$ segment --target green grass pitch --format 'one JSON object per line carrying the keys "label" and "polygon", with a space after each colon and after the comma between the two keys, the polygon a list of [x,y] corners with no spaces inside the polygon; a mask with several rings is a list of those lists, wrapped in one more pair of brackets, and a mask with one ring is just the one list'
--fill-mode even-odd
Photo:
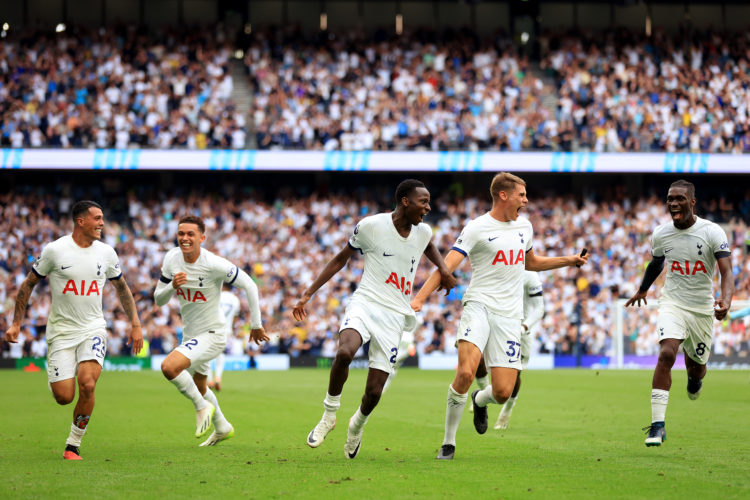
{"label": "green grass pitch", "polygon": [[[97,388],[97,404],[81,449],[82,463],[61,460],[73,407],[56,405],[47,388],[45,373],[1,372],[3,409],[0,430],[0,498],[399,498],[750,498],[750,374],[746,371],[709,371],[700,400],[690,402],[685,394],[685,371],[676,371],[667,416],[667,440],[662,447],[646,448],[641,428],[650,423],[650,373],[645,371],[601,371],[585,370],[531,371],[523,374],[523,388],[508,429],[477,436],[467,410],[459,429],[456,458],[452,461],[434,460],[442,440],[446,392],[454,373],[403,369],[367,423],[359,456],[352,461],[343,456],[347,422],[360,402],[366,372],[353,369],[343,393],[338,425],[318,449],[307,448],[304,440],[321,415],[328,375],[327,370],[297,369],[284,372],[228,372],[218,398],[225,413],[236,429],[236,437],[212,448],[198,448],[192,405],[157,372],[104,373]],[[490,424],[494,423],[500,407],[490,407]]]}

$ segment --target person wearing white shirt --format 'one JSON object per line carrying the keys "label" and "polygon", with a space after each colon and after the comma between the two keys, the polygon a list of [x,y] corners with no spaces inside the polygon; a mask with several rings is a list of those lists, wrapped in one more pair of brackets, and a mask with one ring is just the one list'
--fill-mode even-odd
{"label": "person wearing white shirt", "polygon": [[[626,302],[626,306],[646,304],[647,291],[666,266],[667,270],[661,297],[657,322],[660,350],[652,381],[651,403],[652,424],[643,429],[648,431],[645,446],[660,446],[666,439],[665,418],[672,378],[671,370],[676,360],[678,349],[682,346],[688,378],[687,395],[692,400],[699,398],[713,339],[713,318],[722,321],[730,310],[734,289],[730,248],[726,234],[720,226],[695,215],[695,186],[690,182],[679,180],[671,184],[665,201],[673,222],[659,225],[652,234],[652,259],[646,268],[640,289]],[[713,280],[717,263],[721,280],[721,294],[714,299]]]}
{"label": "person wearing white shirt", "polygon": [[269,339],[262,325],[257,286],[246,273],[230,262],[200,247],[205,240],[205,222],[199,217],[187,214],[178,221],[177,237],[178,247],[171,249],[165,256],[154,297],[157,306],[164,306],[173,296],[177,298],[183,323],[183,342],[167,356],[161,365],[162,373],[182,394],[193,402],[196,412],[196,437],[202,437],[214,426],[214,432],[199,446],[212,446],[233,436],[234,429],[224,416],[213,393],[207,386],[207,375],[210,361],[225,349],[227,330],[226,320],[220,309],[220,296],[222,284],[228,283],[245,291],[250,308],[251,338],[258,343]]}
{"label": "person wearing white shirt", "polygon": [[107,280],[115,286],[120,303],[131,324],[131,329],[128,338],[133,354],[137,354],[143,346],[143,339],[134,299],[120,269],[118,257],[113,248],[101,241],[104,219],[101,206],[92,201],[79,201],[72,206],[71,213],[74,223],[73,233],[46,245],[19,289],[16,299],[13,323],[5,333],[5,340],[12,343],[17,342],[21,324],[25,317],[29,299],[34,288],[43,278],[48,277],[52,303],[46,328],[48,377],[50,389],[58,405],[68,405],[75,397],[77,380],[79,397],[73,412],[73,420],[63,455],[65,460],[81,460],[79,449],[93,411],[95,400],[94,391],[101,372],[107,347],[106,323],[102,311],[102,293]]}
{"label": "person wearing white shirt", "polygon": [[[487,403],[502,404],[511,396],[521,365],[521,336],[523,316],[523,269],[538,271],[585,264],[588,258],[585,254],[559,257],[545,257],[536,255],[532,249],[533,233],[532,224],[518,215],[527,204],[525,180],[503,171],[493,178],[490,188],[493,203],[490,212],[471,220],[462,231],[446,258],[446,265],[451,272],[468,256],[472,267],[471,280],[462,300],[463,310],[457,333],[458,343],[458,365],[456,375],[447,395],[444,439],[437,459],[454,459],[458,425],[480,360],[483,356],[491,372],[491,385],[472,393],[475,429],[482,435],[487,429]],[[433,273],[411,303],[412,308],[419,312],[427,298],[437,287],[440,277]]]}
{"label": "person wearing white shirt", "polygon": [[323,402],[324,413],[320,421],[307,436],[306,444],[313,448],[320,446],[328,433],[335,427],[336,417],[344,384],[348,376],[349,366],[355,354],[362,345],[369,342],[369,370],[362,403],[349,421],[344,451],[347,458],[352,459],[358,455],[365,424],[379,401],[387,378],[394,369],[402,332],[412,329],[417,319],[408,303],[418,264],[423,254],[438,267],[438,280],[441,287],[450,290],[456,281],[443,262],[433,239],[431,227],[421,221],[430,210],[430,194],[422,182],[409,178],[398,185],[395,198],[398,207],[391,213],[382,213],[363,218],[356,226],[347,244],[325,267],[309,287],[305,290],[293,309],[294,318],[300,322],[307,317],[305,306],[316,291],[341,270],[356,252],[364,254],[364,269],[360,283],[347,306],[339,331],[339,346],[332,365],[327,394]]}
{"label": "person wearing white shirt", "polygon": [[[220,295],[219,304],[221,311],[224,316],[227,327],[227,348],[229,348],[229,343],[233,336],[233,327],[235,318],[240,311],[240,300],[235,294],[231,292],[231,285],[224,283],[222,291]],[[223,350],[215,359],[215,375],[212,371],[210,365],[207,378],[209,388],[220,392],[222,384],[222,379],[225,362],[225,353]]]}

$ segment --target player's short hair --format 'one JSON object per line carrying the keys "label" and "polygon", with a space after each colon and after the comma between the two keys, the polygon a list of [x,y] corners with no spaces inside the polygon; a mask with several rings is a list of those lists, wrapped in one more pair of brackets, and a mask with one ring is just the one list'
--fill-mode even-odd
{"label": "player's short hair", "polygon": [[406,179],[399,184],[396,189],[395,194],[395,199],[397,206],[403,197],[407,197],[413,191],[418,188],[425,188],[424,183],[418,180],[414,179]]}
{"label": "player's short hair", "polygon": [[500,192],[503,191],[507,194],[514,190],[516,185],[519,184],[526,187],[526,182],[518,176],[506,172],[502,172],[495,175],[490,186],[490,191],[493,201],[498,198]]}
{"label": "player's short hair", "polygon": [[688,198],[693,200],[695,197],[695,188],[694,184],[685,180],[680,179],[674,182],[670,185],[670,189],[674,187],[679,188],[684,188],[687,190]]}
{"label": "player's short hair", "polygon": [[205,233],[205,224],[202,218],[194,215],[185,215],[178,221],[178,226],[184,223],[188,223],[197,225],[201,233]]}
{"label": "player's short hair", "polygon": [[102,207],[97,203],[93,201],[87,200],[82,200],[77,202],[72,206],[70,211],[73,221],[75,221],[79,218],[84,217],[88,212],[91,207],[98,208],[103,211]]}

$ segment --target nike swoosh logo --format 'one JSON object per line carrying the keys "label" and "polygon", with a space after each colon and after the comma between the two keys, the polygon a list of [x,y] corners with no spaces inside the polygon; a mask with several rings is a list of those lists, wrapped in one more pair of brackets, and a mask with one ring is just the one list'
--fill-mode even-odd
{"label": "nike swoosh logo", "polygon": [[494,237],[488,238],[488,242],[489,240],[490,242],[498,238],[498,236]]}
{"label": "nike swoosh logo", "polygon": [[672,249],[672,248],[668,249],[665,249],[664,254],[665,252],[665,254],[670,252]]}
{"label": "nike swoosh logo", "polygon": [[61,270],[64,270],[69,268],[73,266],[61,266]]}
{"label": "nike swoosh logo", "polygon": [[517,359],[515,360],[509,360],[509,363],[514,363],[518,361]]}
{"label": "nike swoosh logo", "polygon": [[384,252],[383,255],[383,256],[388,257],[395,255],[393,254],[388,254]]}

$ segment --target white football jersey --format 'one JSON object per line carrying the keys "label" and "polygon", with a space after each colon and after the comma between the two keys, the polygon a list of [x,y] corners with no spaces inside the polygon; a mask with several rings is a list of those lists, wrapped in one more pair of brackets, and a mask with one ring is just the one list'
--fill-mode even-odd
{"label": "white football jersey", "polygon": [[419,261],[432,237],[432,229],[424,223],[413,226],[407,238],[402,237],[394,226],[391,213],[383,213],[364,218],[357,225],[349,241],[351,247],[360,251],[364,256],[364,271],[359,285],[352,298],[360,298],[405,315],[414,315],[410,302],[414,279]]}
{"label": "white football jersey", "polygon": [[495,314],[512,318],[523,319],[523,296],[525,261],[526,252],[532,248],[533,229],[531,223],[526,218],[520,217],[516,221],[501,222],[487,213],[467,223],[452,248],[470,258],[472,273],[469,285],[463,297],[463,301],[475,301],[482,304]]}
{"label": "white football jersey", "polygon": [[46,330],[47,343],[76,338],[92,331],[106,329],[106,324],[102,310],[102,292],[107,279],[118,279],[121,275],[118,258],[114,249],[101,241],[94,241],[90,247],[84,248],[77,245],[70,234],[45,246],[40,256],[32,267],[33,272],[41,277],[48,276],[52,302]]}
{"label": "white football jersey", "polygon": [[179,272],[185,272],[187,276],[187,282],[175,291],[174,295],[180,303],[180,311],[183,321],[184,337],[191,338],[201,333],[211,332],[224,335],[226,322],[225,317],[220,307],[220,299],[222,283],[233,283],[239,272],[237,266],[205,249],[201,248],[200,254],[195,263],[187,263],[179,247],[175,247],[166,253],[161,271],[162,276],[171,281],[175,274]]}
{"label": "white football jersey", "polygon": [[241,304],[240,303],[240,299],[233,293],[229,291],[223,290],[220,295],[220,309],[225,318],[225,322],[228,329],[231,333],[235,318],[240,311]]}
{"label": "white football jersey", "polygon": [[701,314],[713,314],[714,297],[713,292],[713,278],[716,268],[717,256],[731,255],[726,233],[719,225],[696,216],[696,222],[688,229],[677,229],[672,222],[660,225],[654,231],[652,237],[652,252],[655,257],[665,257],[666,279],[659,303],[669,304]]}

